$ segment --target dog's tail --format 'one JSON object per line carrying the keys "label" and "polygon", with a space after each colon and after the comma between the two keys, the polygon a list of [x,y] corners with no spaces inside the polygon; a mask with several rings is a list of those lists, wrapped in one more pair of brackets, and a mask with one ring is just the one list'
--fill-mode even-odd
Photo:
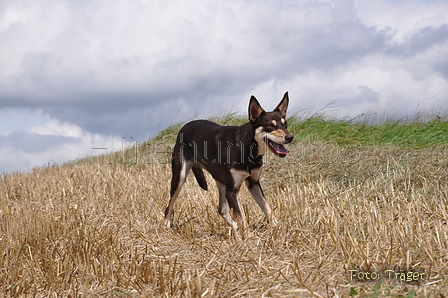
{"label": "dog's tail", "polygon": [[204,174],[203,170],[199,165],[195,164],[194,164],[192,168],[193,172],[200,187],[205,190],[208,190],[207,183]]}

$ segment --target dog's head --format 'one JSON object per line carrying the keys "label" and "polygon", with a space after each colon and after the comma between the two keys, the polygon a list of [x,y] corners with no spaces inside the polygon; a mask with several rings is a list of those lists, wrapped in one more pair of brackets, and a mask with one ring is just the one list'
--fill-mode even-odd
{"label": "dog's head", "polygon": [[287,129],[286,113],[287,111],[289,101],[288,92],[286,92],[283,98],[273,112],[265,112],[263,108],[260,105],[257,99],[253,96],[251,97],[249,105],[249,118],[255,130],[255,135],[254,137],[259,146],[258,154],[260,155],[265,153],[269,149],[275,154],[280,157],[284,157],[291,152],[282,145],[292,143],[293,136]]}

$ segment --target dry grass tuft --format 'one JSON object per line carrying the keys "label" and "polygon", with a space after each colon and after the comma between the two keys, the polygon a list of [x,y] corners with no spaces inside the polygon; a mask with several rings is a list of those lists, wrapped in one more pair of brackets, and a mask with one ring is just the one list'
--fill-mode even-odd
{"label": "dry grass tuft", "polygon": [[[446,146],[434,146],[421,149],[407,149],[368,146],[354,147],[304,142],[290,147],[293,155],[281,160],[268,156],[261,181],[267,198],[275,210],[280,224],[274,228],[269,226],[258,207],[245,189],[239,194],[253,235],[244,241],[236,241],[217,212],[217,191],[202,192],[191,174],[175,207],[175,229],[167,230],[159,225],[168,199],[170,166],[155,161],[148,165],[110,165],[98,159],[92,164],[84,163],[38,168],[27,174],[8,174],[0,177],[0,295],[6,297],[334,297],[381,297],[445,296],[448,290],[448,178],[448,150]],[[351,272],[380,273],[391,269],[399,279],[382,276],[377,281],[365,282],[353,278]],[[402,282],[400,272],[422,272],[424,278],[411,282]]]}

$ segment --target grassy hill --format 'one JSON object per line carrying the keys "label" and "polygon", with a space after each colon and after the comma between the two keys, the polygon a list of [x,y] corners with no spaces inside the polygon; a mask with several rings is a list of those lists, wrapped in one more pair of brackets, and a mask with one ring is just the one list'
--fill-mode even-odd
{"label": "grassy hill", "polygon": [[[30,173],[13,173],[0,176],[0,295],[6,297],[346,297],[444,297],[448,290],[448,125],[444,118],[425,122],[390,121],[373,125],[312,117],[289,119],[289,126],[296,139],[289,149],[293,152],[283,160],[267,153],[261,181],[265,194],[279,221],[276,227],[270,227],[246,189],[241,189],[240,200],[249,222],[251,237],[244,241],[237,241],[217,212],[218,194],[213,187],[207,192],[200,189],[191,174],[175,206],[174,229],[162,228],[160,224],[169,196],[170,152],[180,124],[164,130],[150,142],[134,145],[123,152],[84,159],[62,165],[36,168]],[[226,125],[240,125],[247,120],[232,114],[214,120]]]}

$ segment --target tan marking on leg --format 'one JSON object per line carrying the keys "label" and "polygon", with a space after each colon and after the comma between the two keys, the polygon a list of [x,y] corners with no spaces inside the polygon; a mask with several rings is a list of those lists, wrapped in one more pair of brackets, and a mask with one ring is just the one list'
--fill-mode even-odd
{"label": "tan marking on leg", "polygon": [[238,215],[234,213],[234,215],[233,216],[238,225],[240,234],[243,240],[248,238],[249,234],[248,226],[246,220],[245,221],[245,216],[243,211],[240,207],[241,212],[241,216]]}
{"label": "tan marking on leg", "polygon": [[219,203],[218,212],[223,218],[226,222],[227,224],[231,226],[235,233],[238,233],[238,224],[234,221],[233,220],[231,215],[230,214],[230,209],[226,198],[225,197],[226,186],[222,184],[217,181],[215,181],[218,189],[219,195]]}
{"label": "tan marking on leg", "polygon": [[181,167],[179,182],[175,192],[170,198],[168,206],[167,206],[163,223],[167,228],[170,228],[172,221],[174,208],[174,204],[179,194],[182,187],[186,180],[187,175],[191,168],[191,162],[187,161],[186,161],[182,163],[182,169]]}

